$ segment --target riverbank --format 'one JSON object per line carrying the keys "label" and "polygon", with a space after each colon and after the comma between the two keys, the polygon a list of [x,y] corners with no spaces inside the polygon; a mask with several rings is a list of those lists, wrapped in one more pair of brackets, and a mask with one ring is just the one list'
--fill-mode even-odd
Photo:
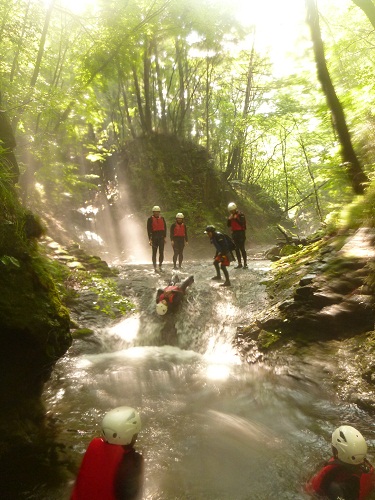
{"label": "riverbank", "polygon": [[[273,264],[268,278],[265,282],[271,306],[255,319],[253,323],[243,328],[239,328],[234,342],[243,358],[250,363],[268,360],[276,361],[284,356],[297,355],[308,345],[316,343],[323,343],[335,345],[335,353],[346,353],[340,361],[348,368],[340,373],[341,381],[339,385],[342,397],[364,408],[375,411],[373,396],[375,377],[375,365],[373,358],[375,349],[374,276],[375,255],[374,246],[374,230],[370,228],[361,228],[348,234],[340,234],[325,238],[308,246],[291,256],[282,258]],[[337,377],[337,374],[328,371],[327,377]]]}

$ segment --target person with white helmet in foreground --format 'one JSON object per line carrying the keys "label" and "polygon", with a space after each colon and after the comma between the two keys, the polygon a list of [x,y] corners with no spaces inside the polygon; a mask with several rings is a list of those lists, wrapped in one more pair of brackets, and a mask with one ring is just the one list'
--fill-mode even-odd
{"label": "person with white helmet in foreground", "polygon": [[187,287],[194,283],[194,277],[190,276],[184,280],[180,285],[179,283],[180,279],[179,279],[178,275],[174,275],[171,280],[168,286],[163,289],[158,289],[156,297],[156,311],[158,315],[163,316],[169,311],[175,311],[181,302],[186,292]]}
{"label": "person with white helmet in foreground", "polygon": [[306,486],[306,491],[316,498],[322,498],[332,500],[365,500],[375,488],[375,479],[374,468],[366,458],[367,450],[367,445],[363,436],[358,430],[349,425],[342,425],[335,430],[332,434],[332,450],[333,456],[324,465],[320,471],[310,480]]}
{"label": "person with white helmet in foreground", "polygon": [[154,267],[155,273],[157,269],[157,253],[159,249],[159,270],[162,271],[162,265],[164,258],[164,246],[166,241],[167,229],[165,218],[160,215],[161,210],[159,206],[155,205],[152,209],[153,214],[147,220],[147,231],[149,242],[149,244],[152,248],[152,262]]}
{"label": "person with white helmet in foreground", "polygon": [[180,212],[176,214],[176,221],[171,225],[170,230],[170,237],[172,246],[174,251],[173,258],[174,269],[177,269],[177,258],[178,260],[179,268],[181,268],[183,260],[183,251],[185,244],[188,244],[188,240],[187,229],[186,225],[184,221],[184,214]]}
{"label": "person with white helmet in foreground", "polygon": [[141,428],[141,421],[138,412],[133,408],[126,406],[122,406],[109,411],[104,417],[101,423],[101,429],[102,437],[96,437],[90,443],[83,458],[70,500],[136,500],[142,498],[143,486],[144,461],[142,455],[135,451],[134,445]]}
{"label": "person with white helmet in foreground", "polygon": [[[247,263],[247,253],[245,248],[246,234],[246,219],[244,213],[238,210],[237,206],[234,202],[228,203],[229,216],[227,220],[227,226],[231,229],[232,233],[232,237],[234,242],[236,246],[235,250],[236,256],[238,263],[235,269],[243,268],[246,269],[248,268]],[[243,266],[242,264],[241,255],[243,260]]]}

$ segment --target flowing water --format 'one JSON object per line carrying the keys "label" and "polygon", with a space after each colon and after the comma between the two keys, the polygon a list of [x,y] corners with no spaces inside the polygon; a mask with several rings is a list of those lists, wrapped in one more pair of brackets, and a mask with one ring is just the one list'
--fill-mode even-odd
{"label": "flowing water", "polygon": [[178,313],[159,318],[154,312],[156,288],[165,286],[171,276],[171,265],[166,265],[164,274],[155,274],[150,265],[127,265],[120,269],[127,293],[137,303],[137,310],[126,319],[95,330],[94,336],[76,341],[64,358],[59,361],[45,392],[45,404],[53,422],[65,479],[53,487],[39,484],[36,471],[36,487],[22,498],[68,499],[79,464],[90,440],[99,433],[99,423],[105,412],[119,405],[135,406],[141,414],[143,426],[136,445],[146,460],[145,500],[238,500],[307,499],[302,486],[330,452],[329,436],[335,427],[343,421],[358,426],[368,439],[370,451],[375,444],[375,428],[371,417],[354,405],[348,405],[336,395],[337,382],[329,375],[338,371],[346,356],[334,342],[305,348],[297,355],[276,359],[271,363],[242,363],[232,344],[237,326],[249,324],[268,305],[262,281],[267,275],[268,261],[252,260],[248,270],[230,270],[232,288],[225,288],[210,280],[214,270],[210,262],[187,262],[180,274],[182,279],[192,274],[196,281],[190,288]]}

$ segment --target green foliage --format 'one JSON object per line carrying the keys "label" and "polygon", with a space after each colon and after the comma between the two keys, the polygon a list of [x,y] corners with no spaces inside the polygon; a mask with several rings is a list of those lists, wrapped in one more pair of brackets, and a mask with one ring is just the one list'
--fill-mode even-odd
{"label": "green foliage", "polygon": [[93,309],[107,315],[111,318],[115,318],[120,315],[124,315],[134,309],[134,305],[125,297],[120,294],[119,293],[117,284],[112,279],[104,277],[98,274],[92,273],[88,274],[80,273],[80,282],[83,287],[88,289],[97,295],[97,300],[93,304]]}

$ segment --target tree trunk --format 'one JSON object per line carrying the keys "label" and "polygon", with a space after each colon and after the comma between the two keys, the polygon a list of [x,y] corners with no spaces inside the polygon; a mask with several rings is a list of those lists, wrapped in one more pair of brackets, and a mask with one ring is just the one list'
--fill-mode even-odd
{"label": "tree trunk", "polygon": [[34,87],[36,83],[39,74],[41,63],[44,53],[45,43],[48,31],[51,16],[54,6],[56,0],[52,0],[47,11],[43,29],[39,45],[39,48],[37,58],[35,65],[33,74],[30,83],[30,87]]}
{"label": "tree trunk", "polygon": [[151,70],[150,49],[149,42],[146,37],[144,45],[143,62],[143,72],[144,104],[145,132],[149,135],[152,131],[152,121],[151,104],[152,100],[151,91],[150,76]]}
{"label": "tree trunk", "polygon": [[374,28],[375,28],[375,6],[372,0],[352,0],[354,4],[358,6],[366,15]]}
{"label": "tree trunk", "polygon": [[346,168],[353,189],[356,194],[363,194],[365,187],[369,180],[364,172],[353,147],[349,130],[346,121],[342,106],[337,96],[326,64],[323,41],[322,40],[319,22],[319,15],[316,0],[305,0],[307,13],[307,22],[310,28],[312,39],[318,77],[325,95],[328,106],[331,112],[335,129],[338,135],[341,147],[341,155],[343,162],[342,166]]}

